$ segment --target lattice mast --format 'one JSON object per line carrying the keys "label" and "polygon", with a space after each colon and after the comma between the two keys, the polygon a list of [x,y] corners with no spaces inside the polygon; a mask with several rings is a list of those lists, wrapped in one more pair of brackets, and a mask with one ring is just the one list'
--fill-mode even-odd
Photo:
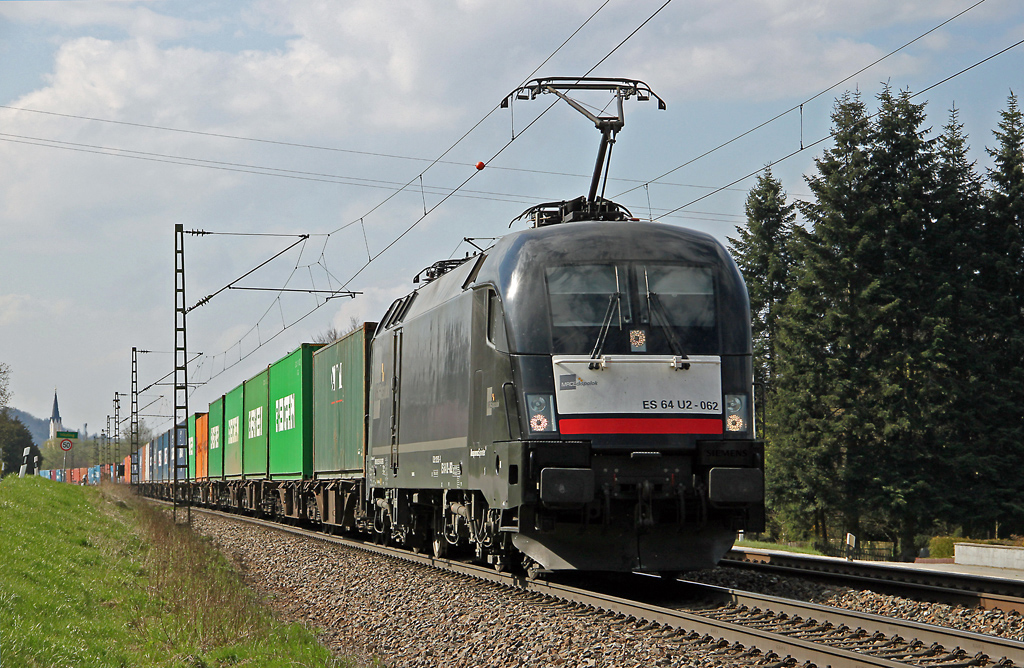
{"label": "lattice mast", "polygon": [[138,352],[136,347],[132,347],[131,395],[130,443],[130,471],[126,472],[129,477],[130,484],[138,484],[138,450],[139,446],[138,397]]}
{"label": "lattice mast", "polygon": [[178,522],[179,510],[184,510],[186,521],[191,525],[191,499],[187,492],[189,468],[188,441],[188,396],[187,373],[186,322],[184,236],[183,225],[175,224],[175,337],[174,360],[174,438],[172,448],[174,479],[173,495],[174,501],[174,521]]}

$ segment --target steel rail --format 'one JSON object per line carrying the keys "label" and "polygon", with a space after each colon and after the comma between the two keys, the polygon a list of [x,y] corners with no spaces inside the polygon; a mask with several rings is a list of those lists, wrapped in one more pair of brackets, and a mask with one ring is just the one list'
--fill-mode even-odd
{"label": "steel rail", "polygon": [[795,554],[783,554],[733,548],[719,565],[771,572],[804,578],[811,576],[857,585],[875,591],[908,595],[930,601],[983,609],[995,609],[1024,613],[1024,581],[980,575],[922,569],[909,566],[892,565]]}
{"label": "steel rail", "polygon": [[[588,590],[559,583],[530,579],[521,575],[497,572],[491,568],[334,535],[242,515],[197,507],[199,512],[260,526],[283,533],[358,549],[487,581],[500,585],[590,607],[613,614],[724,640],[805,663],[836,668],[871,666],[891,668],[904,667],[911,664],[830,646],[781,633],[751,627],[680,610]],[[1019,657],[1024,666],[1024,644],[1000,638],[878,616],[842,610],[693,583],[684,584],[710,590],[719,598],[727,598],[737,605],[767,608],[790,615],[818,618],[829,612],[831,619],[855,628],[870,623],[873,631],[903,637],[910,631],[916,636],[924,636],[948,649],[958,648],[993,656],[992,648],[996,647],[1008,657]]]}
{"label": "steel rail", "polygon": [[906,638],[915,638],[926,644],[934,643],[949,649],[957,647],[969,653],[983,653],[995,660],[1003,658],[1013,661],[1015,665],[1024,666],[1024,643],[1006,638],[878,615],[795,600],[782,598],[708,585],[699,586],[738,606],[769,609],[773,612],[854,628],[861,628],[869,632]]}

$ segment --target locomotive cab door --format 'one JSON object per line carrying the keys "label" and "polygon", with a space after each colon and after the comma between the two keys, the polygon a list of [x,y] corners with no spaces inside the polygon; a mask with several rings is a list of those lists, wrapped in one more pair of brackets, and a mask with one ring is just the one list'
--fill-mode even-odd
{"label": "locomotive cab door", "polygon": [[518,504],[518,488],[519,448],[510,444],[510,440],[518,424],[512,375],[505,323],[501,300],[493,288],[486,286],[475,290],[473,306],[473,329],[471,358],[473,374],[470,414],[469,444],[470,448],[469,473],[474,486],[482,491],[491,508],[510,508]]}
{"label": "locomotive cab door", "polygon": [[473,380],[470,420],[470,443],[476,449],[498,441],[509,440],[509,427],[506,413],[503,386],[511,381],[504,318],[500,300],[494,290],[490,287],[475,290],[473,309],[473,340],[472,358]]}

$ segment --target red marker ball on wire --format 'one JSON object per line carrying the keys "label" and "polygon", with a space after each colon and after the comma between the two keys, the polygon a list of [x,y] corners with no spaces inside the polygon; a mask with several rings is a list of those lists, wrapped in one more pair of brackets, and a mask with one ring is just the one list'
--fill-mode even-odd
{"label": "red marker ball on wire", "polygon": [[483,161],[479,161],[481,162],[476,163],[476,169],[478,170],[482,170],[485,168],[485,164]]}

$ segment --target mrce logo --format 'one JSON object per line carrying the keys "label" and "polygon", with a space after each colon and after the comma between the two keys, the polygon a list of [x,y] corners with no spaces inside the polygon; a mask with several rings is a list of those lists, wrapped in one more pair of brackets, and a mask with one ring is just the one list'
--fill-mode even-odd
{"label": "mrce logo", "polygon": [[596,381],[585,381],[574,374],[559,375],[559,389],[563,391],[574,390],[578,387],[595,386],[599,383]]}

